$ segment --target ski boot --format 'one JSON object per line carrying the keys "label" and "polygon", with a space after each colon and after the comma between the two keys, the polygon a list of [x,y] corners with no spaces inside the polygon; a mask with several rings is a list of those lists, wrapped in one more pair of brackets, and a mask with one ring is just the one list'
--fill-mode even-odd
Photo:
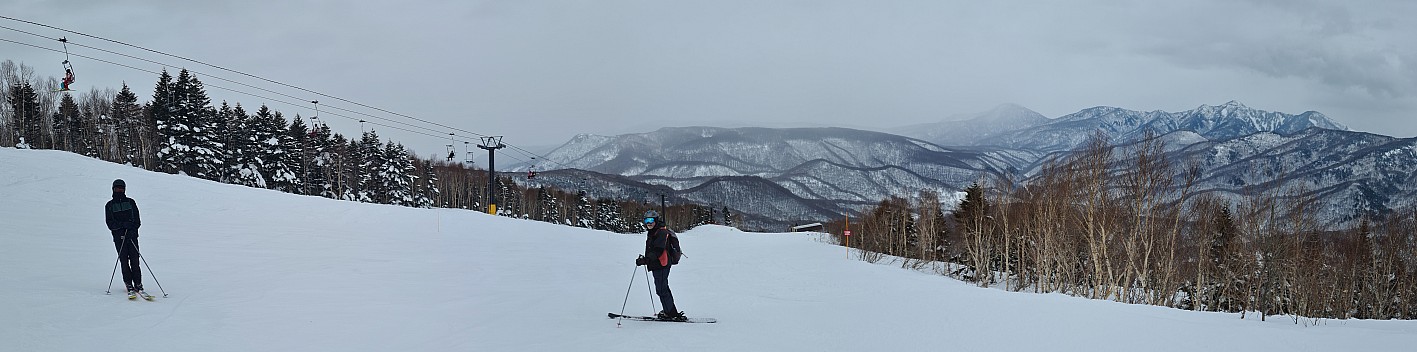
{"label": "ski boot", "polygon": [[682,311],[678,312],[666,312],[662,311],[656,314],[656,319],[667,321],[685,321],[688,319]]}
{"label": "ski boot", "polygon": [[137,284],[139,285],[135,285],[133,290],[137,296],[149,301],[153,301],[153,297],[145,292],[141,284]]}

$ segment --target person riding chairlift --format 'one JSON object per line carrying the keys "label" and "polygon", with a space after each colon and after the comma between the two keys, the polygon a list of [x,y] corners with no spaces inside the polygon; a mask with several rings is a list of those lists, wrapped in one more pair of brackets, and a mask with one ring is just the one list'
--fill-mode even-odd
{"label": "person riding chairlift", "polygon": [[62,63],[64,64],[66,73],[61,83],[61,91],[67,91],[72,90],[68,87],[76,80],[72,71],[72,68],[67,60]]}

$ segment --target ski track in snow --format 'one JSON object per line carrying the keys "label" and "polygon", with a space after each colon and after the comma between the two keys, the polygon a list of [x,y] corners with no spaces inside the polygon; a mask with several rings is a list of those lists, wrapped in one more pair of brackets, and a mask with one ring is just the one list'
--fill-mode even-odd
{"label": "ski track in snow", "polygon": [[[1055,294],[1016,293],[980,288],[944,277],[846,259],[843,249],[802,234],[755,234],[709,225],[681,234],[687,256],[670,279],[679,307],[691,316],[718,318],[718,324],[672,324],[606,319],[606,312],[618,312],[633,273],[625,314],[653,314],[644,272],[632,263],[643,247],[643,235],[610,233],[447,209],[418,209],[327,200],[156,173],[61,152],[0,148],[0,291],[8,298],[0,308],[0,337],[7,351],[780,351],[994,350],[1037,351],[1191,351],[1202,350],[1407,351],[1417,344],[1417,322],[1324,320],[1317,326],[1295,325],[1290,317],[1240,320],[1238,314],[1209,313],[1091,300]],[[116,255],[101,215],[113,178],[125,179],[144,216],[139,245],[169,297],[164,297],[147,266],[143,268],[144,282],[155,303],[103,293]]]}

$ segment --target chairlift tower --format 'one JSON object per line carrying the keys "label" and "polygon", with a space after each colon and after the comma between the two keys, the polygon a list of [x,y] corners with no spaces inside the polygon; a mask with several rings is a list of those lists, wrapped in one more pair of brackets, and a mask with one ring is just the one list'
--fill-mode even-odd
{"label": "chairlift tower", "polygon": [[489,154],[488,169],[488,214],[497,215],[496,207],[497,181],[495,167],[495,150],[506,147],[501,142],[503,136],[489,136],[485,137],[481,137],[482,143],[478,147],[482,149],[488,150]]}
{"label": "chairlift tower", "polygon": [[[310,159],[316,154],[312,152],[313,146],[312,138],[316,136],[317,127],[315,124],[319,109],[317,99],[311,101],[315,108],[315,114],[311,117],[309,127],[306,138],[302,139],[303,143],[302,147],[304,155],[301,156],[302,166],[302,170],[304,174],[302,181],[302,190],[305,195],[311,195],[314,193],[311,189],[310,168]],[[296,118],[299,118],[297,114]]]}

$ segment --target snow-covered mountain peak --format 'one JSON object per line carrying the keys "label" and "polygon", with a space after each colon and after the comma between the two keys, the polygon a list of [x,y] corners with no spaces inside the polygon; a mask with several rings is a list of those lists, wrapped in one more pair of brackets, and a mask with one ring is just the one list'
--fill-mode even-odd
{"label": "snow-covered mountain peak", "polygon": [[1347,130],[1343,125],[1336,123],[1319,113],[1310,111],[1297,115],[1254,109],[1234,99],[1219,105],[1201,105],[1195,109],[1177,112],[1153,111],[1146,112],[1108,106],[1091,107],[1032,127],[1005,132],[991,138],[998,145],[1037,151],[1058,151],[1069,150],[1079,145],[1093,134],[1100,131],[1108,135],[1113,143],[1126,143],[1143,138],[1148,134],[1162,135],[1178,131],[1190,131],[1208,140],[1222,141],[1262,132],[1290,135],[1312,128]]}
{"label": "snow-covered mountain peak", "polygon": [[1201,112],[1208,115],[1225,116],[1234,116],[1268,112],[1251,108],[1238,101],[1232,100],[1223,104],[1211,106],[1213,105],[1203,104],[1191,111]]}
{"label": "snow-covered mountain peak", "polygon": [[1231,100],[1221,105],[1221,107],[1229,109],[1240,108],[1244,109],[1248,109],[1248,107],[1242,103],[1236,100]]}
{"label": "snow-covered mountain peak", "polygon": [[1259,132],[1271,132],[1285,135],[1299,132],[1309,128],[1316,128],[1347,130],[1344,126],[1332,121],[1322,114],[1310,111],[1297,115],[1254,109],[1235,100],[1218,106],[1203,105],[1195,109],[1174,114],[1175,127],[1182,129],[1189,129],[1213,138],[1227,139]]}
{"label": "snow-covered mountain peak", "polygon": [[1205,111],[1214,112],[1221,115],[1231,114],[1238,111],[1255,110],[1237,100],[1231,100],[1227,102],[1219,105],[1202,104],[1191,111]]}
{"label": "snow-covered mountain peak", "polygon": [[1141,112],[1116,107],[1106,106],[1097,106],[1078,111],[1078,112],[1060,117],[1057,121],[1062,122],[1081,121],[1083,120],[1096,119],[1100,117],[1105,117],[1129,114],[1138,114]]}
{"label": "snow-covered mountain peak", "polygon": [[976,114],[972,120],[996,121],[1003,120],[1038,120],[1047,121],[1046,117],[1028,108],[1012,103],[1005,103],[997,106],[984,113]]}
{"label": "snow-covered mountain peak", "polygon": [[1005,132],[1021,129],[1048,123],[1050,119],[1030,109],[1016,104],[1006,103],[997,106],[987,111],[973,114],[956,115],[945,121],[904,126],[890,130],[889,132],[919,139],[940,145],[981,145],[996,144],[993,137]]}
{"label": "snow-covered mountain peak", "polygon": [[571,138],[571,142],[581,142],[590,141],[605,140],[613,137],[591,134],[578,134]]}
{"label": "snow-covered mountain peak", "polygon": [[1302,118],[1303,122],[1319,128],[1348,131],[1350,130],[1347,126],[1329,118],[1326,115],[1316,111],[1307,111],[1296,116]]}

